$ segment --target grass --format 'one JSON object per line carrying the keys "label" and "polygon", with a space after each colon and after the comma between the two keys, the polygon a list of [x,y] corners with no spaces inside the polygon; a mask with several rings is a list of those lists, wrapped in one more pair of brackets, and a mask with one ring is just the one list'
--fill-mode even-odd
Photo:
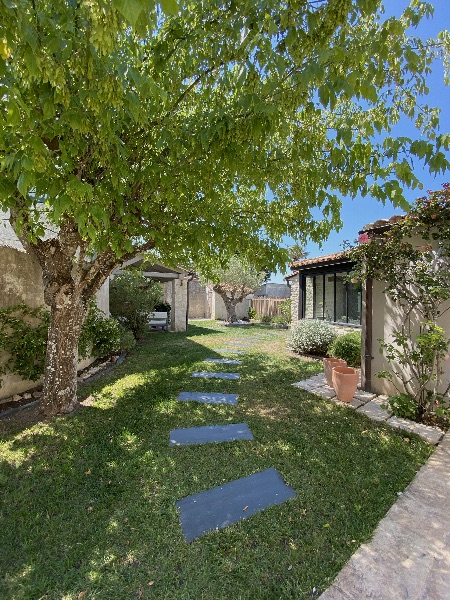
{"label": "grass", "polygon": [[[224,329],[212,322],[201,323],[180,334],[153,334],[132,352],[127,361],[106,377],[81,392],[95,395],[96,404],[68,417],[43,422],[23,430],[4,430],[0,447],[1,514],[0,597],[18,599],[123,599],[146,598],[195,600],[204,599],[302,599],[318,597],[360,544],[370,538],[375,527],[430,454],[431,448],[414,436],[406,435],[289,385],[322,370],[319,363],[303,361],[285,351],[286,332],[255,326],[249,330]],[[183,539],[175,503],[178,499],[273,466],[298,493],[295,498],[227,528],[209,533],[189,545]],[[247,422],[256,440],[188,447],[168,448],[169,430],[177,427],[238,422]],[[242,366],[203,363],[204,358],[221,356],[217,350],[237,335],[248,336],[259,330],[271,336],[242,356]],[[180,391],[220,391],[240,394],[239,406],[212,406],[175,400]],[[190,377],[193,370],[240,370],[240,381],[203,380]]]}

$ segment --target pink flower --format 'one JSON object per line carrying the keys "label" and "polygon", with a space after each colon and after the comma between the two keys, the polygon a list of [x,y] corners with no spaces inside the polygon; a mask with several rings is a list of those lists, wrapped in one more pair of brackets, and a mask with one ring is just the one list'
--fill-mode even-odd
{"label": "pink flower", "polygon": [[428,245],[424,245],[422,246],[418,246],[418,250],[421,252],[426,252],[432,250],[432,246]]}
{"label": "pink flower", "polygon": [[370,239],[368,233],[362,233],[358,238],[358,242],[363,244],[370,243]]}

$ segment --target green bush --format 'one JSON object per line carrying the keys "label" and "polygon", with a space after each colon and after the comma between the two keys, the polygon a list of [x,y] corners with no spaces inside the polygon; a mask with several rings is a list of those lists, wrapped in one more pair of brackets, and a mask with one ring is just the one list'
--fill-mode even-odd
{"label": "green bush", "polygon": [[272,317],[269,315],[260,315],[260,322],[263,324],[268,324],[272,323]]}
{"label": "green bush", "polygon": [[290,324],[292,319],[291,308],[292,302],[291,298],[288,298],[281,303],[279,307],[283,318],[283,323],[288,324]]}
{"label": "green bush", "polygon": [[362,340],[360,331],[354,331],[338,336],[331,345],[328,352],[331,357],[343,359],[347,362],[348,366],[356,368],[361,366],[361,354]]}
{"label": "green bush", "polygon": [[325,356],[330,346],[337,336],[336,328],[332,325],[325,321],[309,319],[303,319],[293,326],[288,341],[288,348],[296,353],[305,354],[311,354],[319,356]]}
{"label": "green bush", "polygon": [[162,287],[159,283],[148,278],[138,271],[125,271],[113,278],[110,283],[110,309],[111,315],[132,332],[135,338],[141,338],[148,330],[148,322],[150,318],[150,314],[155,311],[155,307],[161,304]]}
{"label": "green bush", "polygon": [[167,312],[170,317],[171,308],[171,304],[167,302],[160,302],[155,305],[153,310],[156,312]]}
{"label": "green bush", "polygon": [[120,334],[120,350],[123,351],[129,350],[136,345],[136,340],[132,332],[119,323]]}
{"label": "green bush", "polygon": [[285,317],[281,315],[277,315],[273,317],[272,318],[272,323],[278,324],[287,325],[287,321]]}
{"label": "green bush", "polygon": [[249,307],[248,310],[248,317],[251,319],[255,319],[257,315],[256,311],[253,307]]}
{"label": "green bush", "polygon": [[405,393],[398,394],[400,395],[390,397],[388,402],[394,415],[401,418],[406,418],[415,421],[418,415],[418,408],[417,403],[414,398],[409,395]]}
{"label": "green bush", "polygon": [[84,321],[79,341],[78,350],[80,357],[85,358],[89,356],[102,357],[119,352],[121,348],[121,330],[120,325],[115,319],[109,318],[96,306],[95,301],[91,301],[89,305],[88,312]]}
{"label": "green bush", "polygon": [[[13,373],[25,380],[37,381],[44,373],[46,350],[50,313],[43,307],[33,309],[23,304],[6,309],[0,311],[0,349],[7,353],[6,361],[0,365],[0,374]],[[134,346],[134,337],[131,341],[127,330],[124,336],[121,326],[115,319],[107,318],[105,314],[97,308],[95,301],[91,301],[80,335],[78,350],[80,358],[85,358],[89,356],[102,357],[118,352],[123,348]]]}
{"label": "green bush", "polygon": [[6,363],[0,364],[0,374],[11,372],[26,380],[36,381],[40,378],[44,370],[49,320],[49,312],[43,307],[33,309],[23,304],[0,311],[0,349],[7,353]]}

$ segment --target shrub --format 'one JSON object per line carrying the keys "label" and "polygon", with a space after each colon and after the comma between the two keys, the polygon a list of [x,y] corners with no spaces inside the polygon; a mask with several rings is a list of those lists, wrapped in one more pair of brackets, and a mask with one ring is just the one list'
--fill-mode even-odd
{"label": "shrub", "polygon": [[49,312],[43,307],[33,309],[23,304],[0,311],[0,349],[5,351],[8,355],[4,364],[0,364],[0,375],[11,371],[25,380],[35,381],[40,378],[44,370],[49,319]]}
{"label": "shrub", "polygon": [[[6,361],[0,365],[0,374],[13,373],[25,380],[37,381],[44,372],[46,350],[50,313],[43,307],[33,309],[28,306],[22,304],[17,306],[6,309],[0,311],[0,349],[7,353]],[[121,326],[115,319],[109,318],[96,306],[95,301],[91,301],[87,314],[81,330],[78,349],[80,357],[85,358],[89,356],[103,357],[120,351],[124,343],[131,348],[133,344],[128,335],[122,340]]]}
{"label": "shrub", "polygon": [[123,351],[129,350],[136,345],[136,340],[132,332],[119,323],[120,337],[120,350]]}
{"label": "shrub", "polygon": [[362,340],[360,331],[356,331],[338,336],[331,345],[329,349],[329,353],[331,357],[338,358],[345,360],[350,367],[361,367],[361,352]]}
{"label": "shrub", "polygon": [[115,319],[109,318],[96,306],[95,301],[91,301],[89,307],[87,315],[84,322],[80,336],[78,349],[80,357],[85,358],[89,356],[102,357],[119,352],[121,348],[121,329],[120,325]]}
{"label": "shrub", "polygon": [[253,307],[249,307],[248,310],[248,317],[251,319],[255,319],[257,314],[255,309]]}
{"label": "shrub", "polygon": [[409,395],[405,393],[400,394],[389,398],[389,404],[391,408],[394,415],[401,418],[406,418],[412,420],[416,420],[417,416],[418,409],[417,404],[414,398]]}
{"label": "shrub", "polygon": [[167,312],[170,317],[171,308],[171,304],[167,302],[160,302],[156,304],[155,305],[153,310],[156,312]]}
{"label": "shrub", "polygon": [[291,310],[292,301],[290,297],[281,303],[279,307],[283,318],[283,323],[288,324],[290,324],[292,319]]}
{"label": "shrub", "polygon": [[111,315],[117,319],[138,338],[142,337],[148,330],[148,321],[151,313],[155,311],[155,307],[161,304],[162,287],[159,283],[148,278],[138,271],[125,271],[113,278],[110,283],[110,309]]}
{"label": "shrub", "polygon": [[324,356],[326,355],[329,347],[337,336],[336,328],[326,321],[303,319],[296,324],[292,329],[288,341],[288,348],[297,353],[304,354],[302,353]]}
{"label": "shrub", "polygon": [[263,324],[268,324],[272,323],[272,317],[269,315],[261,315],[260,318],[260,322]]}
{"label": "shrub", "polygon": [[284,316],[280,315],[275,315],[277,316],[272,317],[272,323],[284,325],[287,325],[287,321]]}

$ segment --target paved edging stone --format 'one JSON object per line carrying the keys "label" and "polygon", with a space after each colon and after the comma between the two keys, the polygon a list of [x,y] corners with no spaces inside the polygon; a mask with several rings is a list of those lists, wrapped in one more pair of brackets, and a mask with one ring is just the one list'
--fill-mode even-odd
{"label": "paved edging stone", "polygon": [[319,396],[341,406],[354,409],[359,412],[376,421],[383,421],[391,427],[401,429],[410,433],[415,433],[425,441],[432,445],[437,445],[443,437],[444,433],[441,429],[401,418],[395,417],[387,406],[388,396],[384,395],[377,395],[358,388],[351,402],[342,402],[337,399],[334,389],[326,384],[325,374],[321,373],[310,378],[292,384],[293,387],[299,388]]}

